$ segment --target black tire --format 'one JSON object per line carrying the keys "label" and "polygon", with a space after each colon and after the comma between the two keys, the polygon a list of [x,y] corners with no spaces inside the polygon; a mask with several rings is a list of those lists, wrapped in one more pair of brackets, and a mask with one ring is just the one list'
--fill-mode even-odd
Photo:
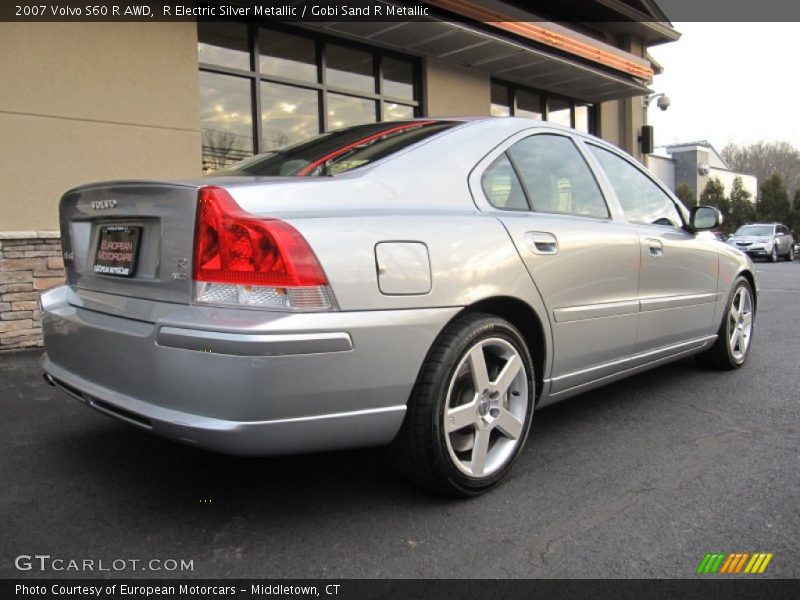
{"label": "black tire", "polygon": [[[718,337],[714,344],[707,350],[695,356],[699,363],[706,367],[721,370],[734,370],[743,366],[749,354],[752,343],[755,321],[755,301],[752,288],[748,280],[743,276],[739,276],[734,283],[727,302],[721,324],[717,333]],[[731,308],[737,295],[743,287],[749,295],[751,306],[751,326],[743,356],[739,357],[735,355],[730,343],[733,332],[732,328]]]}
{"label": "black tire", "polygon": [[785,258],[786,261],[790,262],[794,261],[795,257],[794,246],[793,244],[789,246],[789,250]]}
{"label": "black tire", "polygon": [[773,244],[773,248],[769,257],[768,258],[769,262],[773,263],[777,262],[778,258],[777,244]]}
{"label": "black tire", "polygon": [[[400,431],[390,447],[390,456],[397,469],[409,480],[428,489],[451,496],[466,497],[478,495],[494,487],[503,479],[524,446],[530,429],[534,404],[535,383],[532,359],[523,337],[513,325],[495,315],[473,312],[465,312],[448,325],[434,343],[425,360],[409,401],[405,419]],[[527,398],[522,398],[521,391],[507,392],[506,397],[513,393],[518,410],[525,406],[525,417],[520,419],[522,423],[521,434],[514,441],[517,447],[510,447],[507,451],[513,453],[496,470],[482,477],[473,477],[463,472],[457,465],[451,438],[445,427],[445,412],[453,407],[447,404],[456,394],[450,395],[451,388],[457,384],[456,374],[461,380],[469,353],[482,344],[491,344],[494,339],[510,345],[522,361],[527,389]],[[480,427],[476,425],[472,432],[476,446]],[[488,373],[490,382],[500,381],[499,375],[496,380]],[[522,371],[518,371],[517,381],[522,381]],[[479,393],[473,391],[474,396],[476,401],[479,397]],[[494,433],[485,433],[489,440]]]}

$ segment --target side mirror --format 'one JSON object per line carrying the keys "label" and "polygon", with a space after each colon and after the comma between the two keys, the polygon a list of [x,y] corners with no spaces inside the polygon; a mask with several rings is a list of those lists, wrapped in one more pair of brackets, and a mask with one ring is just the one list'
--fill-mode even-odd
{"label": "side mirror", "polygon": [[715,229],[721,225],[723,221],[722,215],[718,209],[710,206],[696,206],[691,209],[690,220],[690,225],[694,231],[705,231]]}

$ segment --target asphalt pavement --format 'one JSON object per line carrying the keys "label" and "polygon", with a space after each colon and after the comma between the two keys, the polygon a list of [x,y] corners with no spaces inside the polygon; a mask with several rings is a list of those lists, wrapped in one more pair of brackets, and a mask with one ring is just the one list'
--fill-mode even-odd
{"label": "asphalt pavement", "polygon": [[[161,439],[93,412],[41,381],[37,351],[0,355],[0,577],[178,576],[183,577],[368,577],[490,577],[637,577],[690,578],[707,552],[769,552],[775,554],[763,577],[800,577],[800,263],[757,264],[761,292],[751,355],[744,369],[724,373],[704,370],[688,358],[536,412],[531,440],[505,484],[485,496],[465,501],[445,500],[409,485],[392,473],[380,449],[295,457],[250,459],[220,456]],[[107,568],[115,560],[192,560],[192,571],[142,571],[140,567],[98,572],[17,570],[15,557],[38,554],[57,559],[102,561]]]}

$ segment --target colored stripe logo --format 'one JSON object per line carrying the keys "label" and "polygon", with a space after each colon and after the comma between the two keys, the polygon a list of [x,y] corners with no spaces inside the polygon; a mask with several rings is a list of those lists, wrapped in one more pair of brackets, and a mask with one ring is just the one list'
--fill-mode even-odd
{"label": "colored stripe logo", "polygon": [[696,570],[696,574],[763,574],[773,557],[773,553],[757,553],[740,552],[736,553],[706,553]]}

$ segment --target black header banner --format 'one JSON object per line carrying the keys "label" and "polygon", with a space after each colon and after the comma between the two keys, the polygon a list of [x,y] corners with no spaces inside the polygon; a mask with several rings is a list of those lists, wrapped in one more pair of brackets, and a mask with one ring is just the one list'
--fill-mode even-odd
{"label": "black header banner", "polygon": [[97,21],[165,21],[226,20],[236,19],[245,20],[271,19],[286,22],[314,22],[321,23],[334,20],[349,19],[364,21],[404,22],[419,17],[432,16],[437,9],[421,2],[392,2],[381,0],[349,0],[344,2],[333,0],[209,0],[205,1],[185,0],[166,1],[86,0],[57,0],[53,2],[43,2],[36,0],[16,2],[12,0],[13,4],[3,3],[0,9],[0,21],[48,21],[86,22]]}
{"label": "black header banner", "polygon": [[423,1],[407,0],[115,0],[4,0],[0,5],[0,22],[180,21],[241,19],[246,20],[268,19],[289,22],[325,22],[344,19],[358,21],[401,22],[434,16],[450,21],[474,21],[475,11],[487,13],[480,21],[528,21],[530,13],[542,20],[561,23],[624,21],[654,22],[667,20],[673,22],[745,22],[800,21],[800,3],[786,0],[762,0],[757,3],[745,0],[657,0],[655,9],[648,13],[632,8],[631,4],[623,2],[615,4],[586,0],[437,0]]}

